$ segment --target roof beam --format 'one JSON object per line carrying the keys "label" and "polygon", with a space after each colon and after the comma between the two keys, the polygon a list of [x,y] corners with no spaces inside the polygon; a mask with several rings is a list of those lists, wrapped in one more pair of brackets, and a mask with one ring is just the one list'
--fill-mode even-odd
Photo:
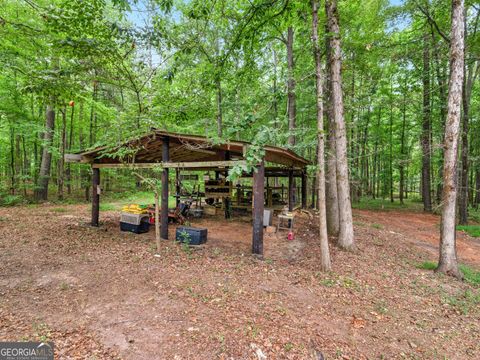
{"label": "roof beam", "polygon": [[246,160],[230,160],[228,161],[210,161],[188,162],[168,162],[164,163],[160,162],[146,163],[96,163],[92,164],[92,168],[151,168],[156,166],[166,168],[192,168],[190,169],[199,168],[222,168],[231,167],[237,165],[246,165]]}

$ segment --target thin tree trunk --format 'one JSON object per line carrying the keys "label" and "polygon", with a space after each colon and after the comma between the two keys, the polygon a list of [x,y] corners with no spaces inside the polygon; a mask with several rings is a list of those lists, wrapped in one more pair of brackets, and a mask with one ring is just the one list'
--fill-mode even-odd
{"label": "thin tree trunk", "polygon": [[477,168],[475,172],[475,196],[474,205],[475,209],[478,209],[478,205],[480,204],[480,167],[477,163]]}
{"label": "thin tree trunk", "polygon": [[338,244],[341,248],[348,249],[352,249],[355,247],[354,238],[352,213],[350,197],[350,188],[348,174],[347,143],[345,124],[343,115],[344,111],[342,88],[341,63],[341,56],[340,33],[338,18],[337,4],[337,0],[327,0],[325,4],[329,31],[330,49],[330,67],[332,87],[332,100],[335,129],[337,184],[337,189],[339,209],[339,229]]}
{"label": "thin tree trunk", "polygon": [[50,178],[51,162],[52,158],[52,154],[51,149],[53,142],[53,138],[55,118],[55,112],[53,107],[54,101],[52,98],[51,104],[47,105],[46,114],[46,119],[44,137],[42,158],[40,167],[38,183],[35,196],[36,200],[48,200],[48,186]]}
{"label": "thin tree trunk", "polygon": [[57,185],[58,187],[57,192],[57,196],[58,200],[63,200],[64,196],[64,173],[65,163],[64,159],[67,139],[66,136],[66,130],[67,125],[66,116],[66,107],[64,106],[62,113],[62,127],[60,143],[60,157],[58,161],[58,174]]}
{"label": "thin tree trunk", "polygon": [[[70,150],[72,149],[73,143],[74,121],[74,105],[72,105],[71,108],[71,114],[69,131],[67,148]],[[71,164],[69,163],[68,162],[66,171],[67,191],[68,195],[70,195],[72,191],[72,183],[71,168]]]}
{"label": "thin tree trunk", "polygon": [[96,140],[95,131],[96,133],[95,123],[96,125],[96,112],[95,108],[96,104],[95,103],[97,99],[97,91],[98,85],[96,80],[94,80],[93,85],[92,98],[92,102],[90,114],[89,133],[89,146],[92,147]]}
{"label": "thin tree trunk", "polygon": [[217,114],[217,135],[220,139],[221,138],[223,133],[223,125],[222,104],[222,94],[221,81],[218,77],[216,80],[216,88],[217,92],[216,96]]}
{"label": "thin tree trunk", "polygon": [[452,15],[450,53],[450,75],[448,97],[448,112],[445,130],[443,182],[443,190],[442,199],[443,205],[441,219],[441,229],[439,259],[439,263],[436,271],[460,278],[464,277],[458,267],[456,248],[456,235],[455,226],[456,204],[456,180],[458,137],[460,125],[462,93],[462,88],[464,73],[464,0],[452,0]]}
{"label": "thin tree trunk", "polygon": [[377,179],[378,175],[377,170],[377,164],[379,163],[378,158],[378,147],[379,139],[378,132],[380,128],[380,125],[382,113],[382,107],[379,107],[377,121],[376,127],[376,131],[374,147],[373,172],[373,179],[372,177],[373,188],[372,195],[373,199],[375,199],[377,195],[376,191],[377,187]]}
{"label": "thin tree trunk", "polygon": [[329,249],[327,228],[326,213],[325,172],[325,156],[324,151],[325,145],[323,119],[323,80],[321,64],[320,51],[318,41],[318,4],[316,0],[312,0],[312,38],[314,53],[316,76],[316,103],[318,152],[317,155],[317,175],[318,189],[319,231],[321,254],[320,265],[321,271],[331,271],[331,263]]}
{"label": "thin tree trunk", "polygon": [[401,140],[400,138],[401,144],[400,154],[399,169],[400,176],[399,187],[399,199],[401,204],[405,203],[404,202],[404,197],[405,175],[405,164],[406,160],[405,153],[405,140],[406,118],[406,103],[407,81],[407,77],[405,77],[405,87],[403,96],[402,117]]}
{"label": "thin tree trunk", "polygon": [[10,120],[10,165],[11,177],[10,192],[13,196],[15,194],[16,186],[16,180],[15,161],[15,149],[14,151],[15,145],[15,134],[13,121]]}
{"label": "thin tree trunk", "polygon": [[[390,106],[389,130],[389,184],[390,200],[393,204],[394,200],[394,196],[393,191],[394,193],[393,184],[393,99],[391,99]],[[391,95],[393,98],[393,85],[391,82]]]}
{"label": "thin tree trunk", "polygon": [[423,55],[423,75],[422,79],[423,83],[423,111],[422,132],[422,136],[421,140],[422,144],[422,196],[424,211],[428,212],[432,212],[431,191],[431,177],[430,172],[431,146],[431,125],[430,90],[430,49],[429,34],[424,34]]}
{"label": "thin tree trunk", "polygon": [[273,120],[274,128],[277,129],[278,127],[278,109],[277,88],[277,63],[278,63],[277,59],[277,55],[275,49],[273,49],[273,103],[272,101],[273,109],[273,115],[274,119]]}
{"label": "thin tree trunk", "polygon": [[[435,32],[433,28],[431,29],[432,37],[432,41],[434,41],[435,45],[433,48],[433,54],[435,61],[435,65],[437,82],[439,91],[440,115],[441,131],[442,137],[441,142],[444,143],[444,130],[446,121],[447,111],[446,107],[447,99],[447,94],[446,90],[447,86],[444,71],[442,71],[442,64],[440,56],[439,44],[435,40]],[[443,146],[439,147],[438,166],[438,178],[443,180],[443,160],[444,156],[443,151]],[[439,203],[441,202],[442,191],[443,185],[442,181],[438,181],[436,188],[436,202]]]}
{"label": "thin tree trunk", "polygon": [[27,178],[29,174],[29,164],[27,156],[26,144],[25,137],[26,136],[22,135],[22,140],[23,160],[22,174],[23,176],[23,189],[24,197],[27,197]]}
{"label": "thin tree trunk", "polygon": [[288,128],[289,130],[288,143],[292,148],[296,142],[295,136],[296,122],[296,97],[295,90],[296,84],[294,76],[294,56],[293,52],[294,32],[292,27],[290,26],[287,31],[287,39],[286,43],[287,51],[287,62],[288,72],[287,89],[288,103],[287,107],[288,113]]}

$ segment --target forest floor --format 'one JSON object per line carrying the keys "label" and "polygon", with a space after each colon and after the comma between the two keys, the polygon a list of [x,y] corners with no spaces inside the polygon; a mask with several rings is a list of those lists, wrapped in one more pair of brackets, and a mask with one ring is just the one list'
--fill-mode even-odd
{"label": "forest floor", "polygon": [[[54,341],[58,358],[114,359],[319,359],[321,354],[332,359],[445,359],[480,359],[480,288],[419,268],[423,262],[436,260],[440,217],[409,211],[354,211],[357,252],[344,252],[332,246],[333,272],[325,274],[318,271],[319,247],[317,237],[318,229],[305,213],[298,214],[294,241],[287,241],[286,234],[265,236],[265,260],[258,260],[250,255],[251,225],[247,219],[232,221],[213,218],[194,221],[192,225],[209,227],[208,245],[193,251],[169,241],[162,242],[159,256],[155,256],[154,232],[138,235],[119,232],[117,212],[108,210],[101,213],[102,225],[98,228],[88,227],[89,209],[87,205],[46,205],[0,208],[0,340],[36,339]],[[459,232],[458,243],[460,261],[480,270],[480,241]],[[169,237],[175,236],[173,225]]]}

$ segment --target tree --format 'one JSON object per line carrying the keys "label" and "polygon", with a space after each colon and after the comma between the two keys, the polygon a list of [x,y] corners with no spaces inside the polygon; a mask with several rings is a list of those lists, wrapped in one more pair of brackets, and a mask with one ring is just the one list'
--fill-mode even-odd
{"label": "tree", "polygon": [[319,221],[319,236],[321,251],[320,267],[322,271],[330,271],[331,265],[328,241],[326,210],[325,187],[325,156],[324,152],[325,144],[325,135],[323,121],[323,82],[321,58],[320,50],[318,40],[318,2],[315,0],[311,0],[312,12],[312,40],[315,65],[316,95],[317,135],[318,139],[317,150],[317,172],[316,176],[318,184],[318,199]]}
{"label": "tree", "polygon": [[[324,106],[326,118],[328,119],[328,125],[326,163],[326,188],[327,226],[328,234],[334,236],[338,236],[340,224],[339,215],[338,192],[337,193],[336,157],[335,127],[331,97],[331,87],[330,54],[330,41],[326,35],[326,55],[327,59],[326,70],[325,95],[327,106]],[[327,28],[325,32],[329,32]]]}
{"label": "tree", "polygon": [[425,32],[423,40],[423,74],[422,78],[423,84],[423,111],[422,134],[421,142],[422,144],[422,196],[424,211],[431,212],[432,210],[431,193],[431,178],[430,173],[431,151],[431,125],[430,120],[431,122],[430,76],[430,34]]}
{"label": "tree", "polygon": [[352,213],[350,197],[350,190],[348,170],[346,129],[345,129],[342,87],[341,64],[341,55],[340,34],[337,5],[337,0],[326,0],[325,5],[329,35],[330,47],[330,56],[328,60],[330,64],[331,96],[333,118],[335,129],[336,178],[339,209],[339,231],[338,242],[339,246],[345,249],[351,249],[355,248],[354,239]]}
{"label": "tree", "polygon": [[445,128],[443,183],[441,226],[439,263],[436,271],[444,273],[458,278],[462,278],[462,274],[459,269],[457,261],[455,221],[456,217],[456,201],[457,189],[456,181],[458,138],[460,125],[462,96],[462,91],[464,72],[464,0],[452,0],[451,21],[450,52],[450,73],[448,99],[447,120]]}
{"label": "tree", "polygon": [[36,200],[48,200],[48,188],[50,177],[52,154],[53,135],[55,122],[55,112],[54,107],[55,101],[52,97],[50,104],[47,106],[45,120],[45,131],[43,137],[43,148],[42,159],[39,174],[38,185],[36,191]]}

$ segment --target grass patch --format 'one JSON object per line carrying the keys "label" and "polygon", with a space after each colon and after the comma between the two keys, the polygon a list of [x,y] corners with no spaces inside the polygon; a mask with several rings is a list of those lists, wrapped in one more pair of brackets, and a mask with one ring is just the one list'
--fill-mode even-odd
{"label": "grass patch", "polygon": [[383,225],[375,223],[371,224],[371,227],[380,230],[384,228]]}
{"label": "grass patch", "polygon": [[480,303],[480,292],[476,291],[466,290],[455,295],[444,296],[442,299],[443,303],[447,304],[454,307],[460,311],[465,315],[473,310],[478,310],[478,306]]}
{"label": "grass patch", "polygon": [[460,270],[461,270],[464,276],[466,281],[476,286],[480,286],[480,271],[476,271],[476,270],[466,265],[462,264],[460,266]]}
{"label": "grass patch", "polygon": [[417,268],[427,270],[435,270],[437,266],[437,263],[429,261],[427,261],[422,263],[418,265],[417,264]]}
{"label": "grass patch", "polygon": [[53,208],[52,211],[58,213],[63,213],[67,212],[67,209],[63,208]]}
{"label": "grass patch", "polygon": [[356,209],[369,210],[408,210],[419,211],[423,209],[423,205],[416,198],[410,199],[405,199],[402,205],[397,198],[393,203],[388,199],[378,199],[366,198],[362,198],[356,202],[352,202],[352,208]]}
{"label": "grass patch", "polygon": [[100,209],[100,211],[111,211],[119,209],[114,204],[108,203],[101,203],[99,207]]}
{"label": "grass patch", "polygon": [[[103,198],[106,200],[105,204],[109,204],[115,208],[109,209],[110,210],[120,210],[124,205],[133,204],[154,204],[154,196],[153,191],[136,191],[134,192],[126,192],[122,194],[115,193],[113,194],[111,193]],[[171,196],[169,198],[169,208],[175,207],[176,203],[175,197]]]}
{"label": "grass patch", "polygon": [[457,225],[456,229],[460,231],[463,231],[473,237],[480,237],[480,225]]}
{"label": "grass patch", "polygon": [[[475,286],[480,286],[480,271],[476,271],[476,270],[469,266],[464,264],[460,264],[459,267],[464,276],[465,281]],[[417,268],[427,270],[435,270],[437,267],[437,263],[429,261],[417,265]]]}

